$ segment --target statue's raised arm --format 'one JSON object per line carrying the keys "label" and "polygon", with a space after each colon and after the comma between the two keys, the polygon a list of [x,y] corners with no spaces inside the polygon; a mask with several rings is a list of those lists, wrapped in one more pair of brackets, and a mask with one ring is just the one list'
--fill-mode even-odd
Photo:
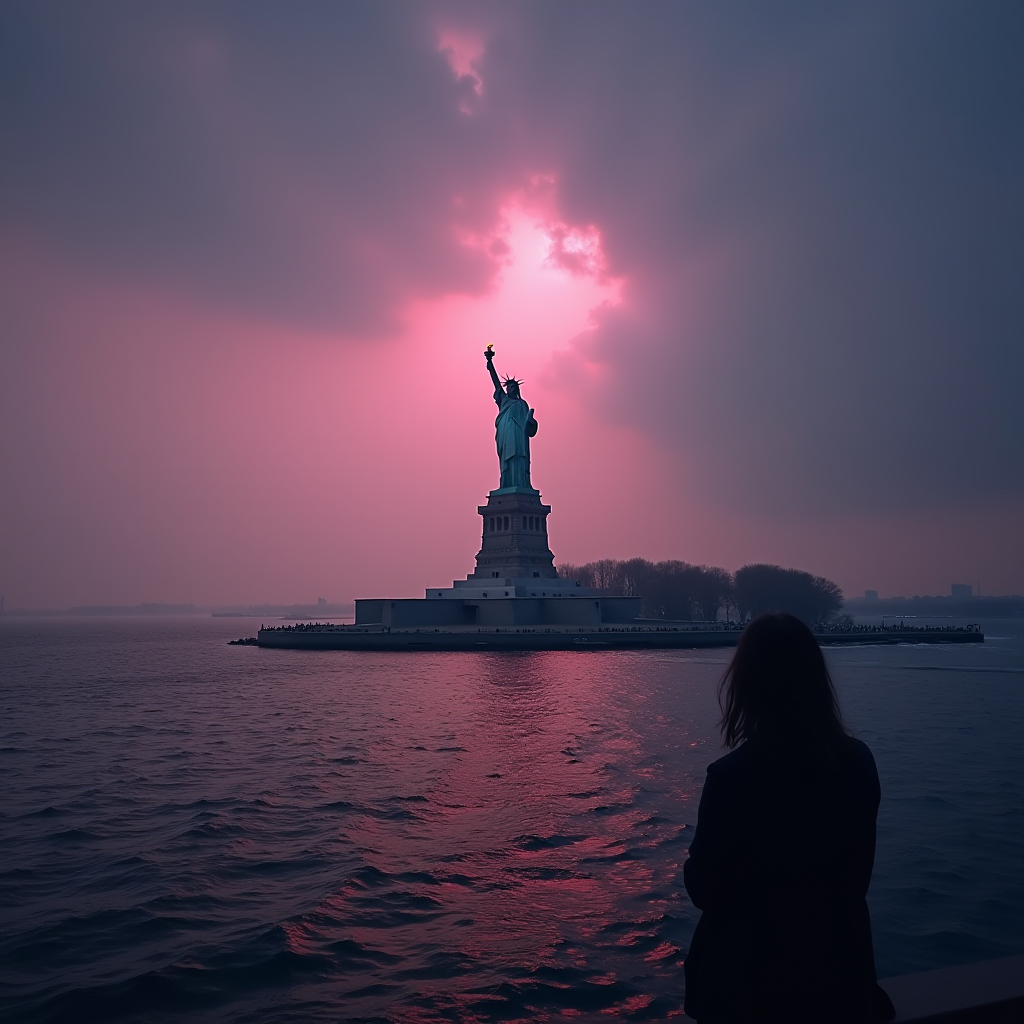
{"label": "statue's raised arm", "polygon": [[496,444],[501,468],[500,489],[533,490],[530,481],[530,452],[529,439],[537,433],[537,424],[534,413],[520,394],[521,381],[508,376],[503,384],[493,366],[493,347],[489,344],[485,351],[487,367],[495,389],[494,397],[499,409],[495,423],[496,431]]}
{"label": "statue's raised arm", "polygon": [[485,357],[488,371],[494,386],[496,400],[500,407],[500,399],[497,392],[504,392],[498,375],[493,366],[493,358],[494,354],[492,345],[488,344],[485,350]]}

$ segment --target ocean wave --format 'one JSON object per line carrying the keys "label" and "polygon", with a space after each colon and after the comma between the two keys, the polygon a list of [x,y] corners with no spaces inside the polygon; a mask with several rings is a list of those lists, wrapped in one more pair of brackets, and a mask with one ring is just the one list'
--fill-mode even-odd
{"label": "ocean wave", "polygon": [[[418,661],[414,678],[407,658],[287,654],[264,660],[211,640],[216,621],[158,647],[112,641],[117,625],[76,633],[60,669],[24,677],[6,706],[0,876],[4,905],[2,1010],[5,1024],[70,1021],[310,1024],[494,1019],[659,1019],[682,1010],[681,962],[697,919],[678,878],[706,767],[718,749],[714,688],[721,663],[644,656],[517,659],[452,656]],[[884,784],[877,863],[870,896],[880,974],[890,974],[1012,952],[1024,906],[1019,870],[1022,846],[1014,816],[1024,791],[1017,679],[1013,672],[989,673],[965,702],[962,678],[953,669],[902,671],[899,652],[883,649],[873,665],[838,665],[835,675],[850,724],[869,737]]]}

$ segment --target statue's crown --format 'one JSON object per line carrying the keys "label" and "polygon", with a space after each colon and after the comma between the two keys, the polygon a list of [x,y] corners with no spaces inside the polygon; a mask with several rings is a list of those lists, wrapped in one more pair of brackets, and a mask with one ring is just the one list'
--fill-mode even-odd
{"label": "statue's crown", "polygon": [[510,384],[514,384],[520,387],[524,381],[516,379],[514,376],[507,376],[503,378],[503,382],[506,386]]}

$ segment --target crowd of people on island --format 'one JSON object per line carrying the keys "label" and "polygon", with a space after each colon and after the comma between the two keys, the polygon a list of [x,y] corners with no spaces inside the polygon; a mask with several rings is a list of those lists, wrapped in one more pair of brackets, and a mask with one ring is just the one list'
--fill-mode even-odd
{"label": "crowd of people on island", "polygon": [[818,623],[813,626],[814,633],[819,635],[850,634],[859,634],[903,632],[981,632],[981,624],[970,624],[963,626],[939,625],[907,625],[902,619],[898,624],[894,623],[888,625],[884,623],[876,625],[866,624],[854,624],[848,621],[842,621]]}
{"label": "crowd of people on island", "polygon": [[[847,620],[815,623],[811,628],[815,635],[883,634],[925,632],[981,632],[981,624],[970,624],[963,626],[939,625],[908,625],[902,620],[897,624],[855,624]],[[338,628],[338,623],[323,623],[318,622],[298,622],[276,626],[261,625],[260,630],[302,631],[319,631]],[[709,622],[697,621],[685,628],[692,630],[704,630],[708,629],[732,631],[742,631],[748,623],[733,620]],[[680,625],[657,625],[653,620],[634,625],[624,624],[612,626],[597,627],[598,631],[620,631],[624,629],[664,631],[679,631]]]}

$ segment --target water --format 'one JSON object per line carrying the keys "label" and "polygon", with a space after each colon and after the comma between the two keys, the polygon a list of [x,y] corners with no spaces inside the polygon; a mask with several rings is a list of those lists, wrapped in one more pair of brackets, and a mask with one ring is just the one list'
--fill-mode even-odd
{"label": "water", "polygon": [[[659,1018],[682,1010],[682,960],[696,919],[680,878],[706,764],[717,756],[715,686],[730,652],[575,652],[524,654],[390,654],[266,651],[223,643],[253,630],[246,620],[6,620],[0,626],[2,809],[0,847],[2,1005],[5,1021],[275,1021]],[[881,976],[1024,951],[1024,756],[1020,742],[1024,689],[1021,622],[987,623],[985,647],[833,648],[830,658],[849,723],[875,752],[883,785],[877,861],[870,899]]]}

